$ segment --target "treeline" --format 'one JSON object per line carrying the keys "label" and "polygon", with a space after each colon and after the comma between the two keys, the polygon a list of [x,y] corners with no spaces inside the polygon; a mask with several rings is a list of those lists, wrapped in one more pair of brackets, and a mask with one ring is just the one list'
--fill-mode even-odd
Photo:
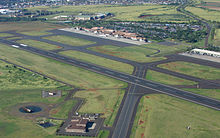
{"label": "treeline", "polygon": [[9,22],[22,21],[44,21],[47,19],[41,18],[37,18],[23,17],[0,17],[0,22]]}

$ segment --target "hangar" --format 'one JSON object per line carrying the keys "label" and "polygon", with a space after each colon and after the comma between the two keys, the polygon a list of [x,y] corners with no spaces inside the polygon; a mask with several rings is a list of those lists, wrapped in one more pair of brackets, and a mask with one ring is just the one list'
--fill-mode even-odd
{"label": "hangar", "polygon": [[191,54],[195,54],[204,55],[215,57],[216,57],[220,58],[220,52],[211,51],[202,49],[194,49],[190,51]]}

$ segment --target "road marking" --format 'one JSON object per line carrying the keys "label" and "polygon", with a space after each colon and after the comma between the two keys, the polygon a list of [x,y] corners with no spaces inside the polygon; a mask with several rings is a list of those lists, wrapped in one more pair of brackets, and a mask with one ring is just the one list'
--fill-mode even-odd
{"label": "road marking", "polygon": [[108,71],[104,71],[110,74],[114,74],[114,73],[107,70]]}
{"label": "road marking", "polygon": [[83,63],[79,63],[81,65],[89,67],[88,66],[88,65]]}
{"label": "road marking", "polygon": [[119,75],[121,77],[129,79],[128,78],[127,76]]}

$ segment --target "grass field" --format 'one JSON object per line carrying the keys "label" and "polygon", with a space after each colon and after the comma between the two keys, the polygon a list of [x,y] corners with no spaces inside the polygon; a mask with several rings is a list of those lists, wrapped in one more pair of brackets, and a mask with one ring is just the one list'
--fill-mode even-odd
{"label": "grass field", "polygon": [[74,100],[69,100],[67,101],[63,104],[61,104],[57,107],[51,110],[50,112],[50,116],[53,117],[57,118],[66,119],[68,116],[69,110],[70,112],[72,108],[76,103],[76,101]]}
{"label": "grass field", "polygon": [[197,7],[186,7],[186,10],[194,14],[207,20],[214,21],[218,21],[219,23],[220,19],[220,11],[216,11],[205,9],[204,9]]}
{"label": "grass field", "polygon": [[22,40],[19,40],[16,42],[21,43],[31,46],[38,48],[44,49],[47,50],[53,50],[63,48],[59,46],[58,46],[43,42],[35,40],[26,39]]}
{"label": "grass field", "polygon": [[147,57],[146,55],[152,54],[158,51],[154,50],[148,49],[146,49],[142,47],[135,46],[131,47],[120,47],[107,45],[105,46],[94,47],[88,48],[91,50],[102,53],[118,57],[134,61],[141,62],[149,62],[161,60],[166,58],[160,57]]}
{"label": "grass field", "polygon": [[9,37],[14,36],[12,34],[4,33],[0,33],[0,37]]}
{"label": "grass field", "polygon": [[45,31],[29,31],[27,32],[18,32],[25,35],[35,36],[39,36],[53,34]]}
{"label": "grass field", "polygon": [[22,39],[24,37],[9,37],[11,38],[7,38],[7,40],[11,40]]}
{"label": "grass field", "polygon": [[128,85],[127,84],[120,81],[91,72],[80,68],[69,65],[50,59],[27,52],[10,47],[9,47],[2,44],[0,46],[0,58],[2,58],[12,62],[34,70],[45,74],[49,76],[60,80],[78,87],[85,88],[114,88],[125,87]]}
{"label": "grass field", "polygon": [[204,79],[213,80],[220,79],[220,69],[207,66],[205,66],[197,64],[186,62],[178,61],[176,62],[172,62],[158,65],[158,67],[166,69],[180,73],[196,77]]}
{"label": "grass field", "polygon": [[113,123],[115,118],[120,104],[124,94],[124,90],[121,90],[114,89],[110,90],[96,90],[80,91],[75,93],[74,97],[78,97],[86,99],[85,100],[85,104],[80,108],[79,112],[86,113],[104,113],[104,117],[106,118],[104,123],[109,126],[111,126]]}
{"label": "grass field", "polygon": [[37,21],[35,22],[9,22],[1,23],[0,26],[0,32],[6,31],[10,31],[25,32],[30,32],[28,31],[37,32],[49,30],[64,28],[64,26],[63,25],[51,24],[43,22]]}
{"label": "grass field", "polygon": [[132,74],[133,70],[133,66],[132,66],[128,64],[123,63],[116,61],[108,59],[93,55],[89,54],[76,51],[64,51],[59,53],[70,57],[71,57],[87,62],[88,62],[102,66],[109,68],[130,74]]}
{"label": "grass field", "polygon": [[196,93],[202,95],[206,96],[220,100],[220,89],[195,89],[186,88],[182,89],[184,90]]}
{"label": "grass field", "polygon": [[[133,128],[131,138],[157,138],[161,137],[166,138],[207,138],[215,138],[220,137],[220,112],[212,109],[208,108],[192,103],[182,100],[165,95],[149,95],[143,97],[138,107],[138,111],[135,119]],[[186,126],[190,126],[191,128],[189,131]]]}
{"label": "grass field", "polygon": [[44,39],[49,39],[47,40],[55,41],[61,43],[70,45],[75,46],[83,46],[88,45],[96,43],[94,42],[82,39],[71,37],[67,36],[57,35],[58,36],[54,36],[44,37]]}
{"label": "grass field", "polygon": [[216,29],[214,40],[214,45],[219,46],[220,46],[220,29]]}
{"label": "grass field", "polygon": [[[97,13],[108,12],[112,13],[116,16],[107,20],[122,21],[158,21],[183,22],[187,22],[192,19],[176,11],[176,6],[160,5],[153,4],[148,4],[146,5],[142,5],[136,6],[138,5],[133,5],[127,6],[129,5],[124,6],[116,5],[93,5],[73,6],[61,6],[56,8],[43,6],[39,7],[33,7],[28,9],[31,10],[35,10],[46,9],[50,11],[62,11],[66,12],[61,15],[68,15],[81,13]],[[145,18],[137,18],[142,14],[149,15],[153,15],[153,16]],[[51,18],[56,16],[58,15],[53,15],[55,16],[45,16],[45,18]]]}
{"label": "grass field", "polygon": [[168,85],[193,85],[198,83],[191,81],[183,79],[177,77],[162,73],[151,70],[148,70],[147,72],[146,79],[157,82],[162,83]]}

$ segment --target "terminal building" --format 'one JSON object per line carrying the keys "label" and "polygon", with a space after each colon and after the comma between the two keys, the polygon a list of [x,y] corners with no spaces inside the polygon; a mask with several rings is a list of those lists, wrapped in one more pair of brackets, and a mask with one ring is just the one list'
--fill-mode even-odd
{"label": "terminal building", "polygon": [[211,51],[202,49],[194,49],[189,52],[192,54],[204,55],[209,56],[216,57],[220,58],[220,52]]}

